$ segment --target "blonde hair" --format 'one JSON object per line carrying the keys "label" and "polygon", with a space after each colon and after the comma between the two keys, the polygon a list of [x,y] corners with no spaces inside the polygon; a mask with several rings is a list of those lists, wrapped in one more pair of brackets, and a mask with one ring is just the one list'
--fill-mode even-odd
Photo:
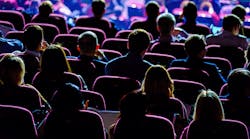
{"label": "blonde hair", "polygon": [[221,102],[217,94],[214,92],[210,90],[202,90],[200,94],[198,96],[195,104],[194,117],[193,115],[194,120],[207,121],[220,121],[224,119],[224,110]]}

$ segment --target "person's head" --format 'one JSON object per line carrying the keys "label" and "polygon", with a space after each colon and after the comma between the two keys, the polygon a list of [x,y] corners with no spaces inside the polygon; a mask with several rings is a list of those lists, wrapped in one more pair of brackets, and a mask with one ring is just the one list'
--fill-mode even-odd
{"label": "person's head", "polygon": [[157,18],[157,25],[158,31],[161,33],[159,34],[171,35],[175,27],[176,21],[174,16],[170,13],[164,13],[160,14]]}
{"label": "person's head", "polygon": [[233,100],[242,100],[248,98],[250,94],[250,85],[249,87],[250,81],[250,71],[249,71],[246,69],[241,68],[237,68],[237,69],[232,70],[228,76],[228,92],[230,95],[230,99]]}
{"label": "person's head", "polygon": [[84,106],[83,97],[80,91],[79,87],[71,83],[65,83],[63,86],[59,87],[59,89],[53,94],[51,102],[52,109],[56,111],[76,111],[82,109]]}
{"label": "person's head", "polygon": [[7,54],[9,55],[5,55],[0,61],[0,78],[1,82],[5,85],[21,85],[23,83],[25,72],[25,67],[24,63],[22,59],[12,54]]}
{"label": "person's head", "polygon": [[218,121],[220,121],[224,119],[224,110],[221,102],[217,94],[214,92],[210,90],[202,90],[200,94],[198,96],[195,105],[194,114],[193,119],[196,120],[207,122]]}
{"label": "person's head", "polygon": [[192,36],[188,38],[185,42],[185,46],[184,44],[185,50],[186,52],[189,57],[193,58],[197,58],[201,59],[206,55],[206,51],[205,46],[206,48],[206,43],[204,37],[205,36],[199,35],[192,35]]}
{"label": "person's head", "polygon": [[46,48],[42,55],[41,60],[41,71],[45,73],[61,73],[71,71],[69,64],[66,58],[66,56],[64,50],[60,47],[62,46],[54,45],[50,45],[50,46]]}
{"label": "person's head", "polygon": [[160,12],[160,8],[159,4],[155,1],[149,1],[146,5],[146,13],[148,17],[148,18],[152,19],[156,19]]}
{"label": "person's head", "polygon": [[228,15],[223,18],[223,24],[222,22],[223,26],[223,29],[227,31],[232,32],[232,34],[237,35],[239,34],[240,26],[241,28],[242,23],[240,19],[240,18],[235,15],[231,14]]}
{"label": "person's head", "polygon": [[186,3],[183,8],[183,15],[187,21],[195,21],[197,16],[197,8],[196,4],[192,1],[190,1]]}
{"label": "person's head", "polygon": [[106,7],[105,2],[104,0],[93,0],[92,3],[92,11],[95,17],[100,18],[102,17],[105,12],[105,5]]}
{"label": "person's head", "polygon": [[94,56],[97,49],[99,47],[97,35],[93,32],[91,31],[87,31],[79,35],[78,40],[78,48],[80,51],[80,53],[81,55]]}
{"label": "person's head", "polygon": [[129,51],[130,53],[134,53],[144,55],[144,54],[147,50],[150,44],[151,39],[150,38],[149,33],[143,29],[136,29],[134,30],[129,34],[128,39],[128,45]]}
{"label": "person's head", "polygon": [[36,25],[33,25],[29,26],[26,30],[25,28],[24,35],[24,44],[26,48],[27,49],[33,51],[39,51],[41,48],[41,44],[44,38],[43,30],[40,26]]}
{"label": "person's head", "polygon": [[40,4],[39,9],[39,15],[46,17],[48,17],[52,12],[53,14],[53,5],[51,1],[47,0],[45,1],[44,1]]}
{"label": "person's head", "polygon": [[240,5],[236,5],[232,10],[231,13],[237,16],[241,19],[242,22],[244,22],[246,14],[246,11],[244,6]]}
{"label": "person's head", "polygon": [[140,92],[139,90],[135,90],[135,91],[130,92],[123,96],[120,101],[120,114],[121,118],[128,119],[132,118],[133,119],[144,117],[146,113],[146,102],[145,95]]}
{"label": "person's head", "polygon": [[163,66],[159,65],[155,65],[153,66],[152,66],[146,71],[144,79],[142,85],[142,90],[149,98],[154,96],[163,97],[173,97],[174,85],[174,83],[167,70]]}

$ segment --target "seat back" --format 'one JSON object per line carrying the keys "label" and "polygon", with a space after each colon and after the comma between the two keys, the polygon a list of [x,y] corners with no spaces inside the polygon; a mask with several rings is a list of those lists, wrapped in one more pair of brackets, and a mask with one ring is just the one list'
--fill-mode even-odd
{"label": "seat back", "polygon": [[106,39],[106,33],[102,30],[97,28],[89,27],[83,27],[75,26],[77,27],[72,27],[69,31],[70,34],[76,34],[80,35],[82,33],[86,31],[90,31],[94,32],[97,36],[98,40],[98,43],[101,45],[104,40]]}
{"label": "seat back", "polygon": [[169,44],[171,45],[166,46],[168,45],[164,46],[166,45],[161,45],[160,42],[157,42],[155,43],[151,46],[150,51],[156,53],[168,54],[173,56],[177,58],[177,59],[186,58],[187,56],[187,55],[184,48],[184,43],[177,43],[173,42]]}
{"label": "seat back", "polygon": [[79,51],[77,49],[77,43],[78,35],[74,34],[59,34],[57,35],[56,35],[53,41],[54,42],[52,43],[59,44],[64,47],[68,49],[71,53],[72,56],[77,56],[79,55]]}
{"label": "seat back", "polygon": [[129,123],[133,120],[124,122],[123,119],[119,119],[115,124],[114,131],[114,138],[125,139],[129,138],[132,139],[142,138],[145,139],[154,139],[152,138],[159,139],[173,139],[176,137],[174,127],[172,123],[166,118],[160,116],[152,115],[146,115],[144,119],[139,122],[137,121],[133,121],[133,123]]}
{"label": "seat back", "polygon": [[56,26],[52,24],[44,23],[28,23],[24,26],[24,30],[28,28],[30,26],[34,25],[38,25],[43,28],[45,42],[46,41],[49,43],[53,42],[54,39],[56,35],[58,35],[60,32],[59,28]]}
{"label": "seat back", "polygon": [[133,31],[131,30],[120,30],[116,33],[115,38],[128,39],[129,34]]}
{"label": "seat back", "polygon": [[221,88],[219,94],[219,96],[224,96],[228,95],[228,84],[226,82]]}
{"label": "seat back", "polygon": [[1,121],[0,128],[0,138],[5,139],[15,139],[19,138],[28,139],[37,139],[38,137],[37,132],[34,121],[33,117],[30,111],[22,107],[15,106],[9,105],[0,105],[0,123]]}
{"label": "seat back", "polygon": [[106,49],[100,49],[104,54],[107,58],[108,60],[112,60],[112,59],[122,56],[122,55],[119,51]]}
{"label": "seat back", "polygon": [[5,36],[6,38],[11,39],[17,39],[21,41],[22,42],[24,42],[24,31],[11,31],[7,32],[7,34]]}
{"label": "seat back", "polygon": [[85,100],[89,100],[89,107],[90,107],[100,110],[106,110],[106,103],[104,98],[103,95],[98,92],[87,90],[81,90],[82,96],[83,94],[83,99]]}
{"label": "seat back", "polygon": [[197,69],[186,68],[182,67],[171,67],[166,70],[169,72],[169,73],[172,79],[187,80],[199,82],[206,86],[207,87],[209,83],[209,75],[206,71]]}
{"label": "seat back", "polygon": [[194,121],[190,123],[189,128],[187,132],[187,138],[194,139],[212,139],[210,138],[217,139],[228,139],[233,137],[239,139],[248,139],[249,137],[247,126],[243,123],[239,121],[235,120],[231,120],[225,119],[225,120],[217,122],[203,123],[198,121]]}
{"label": "seat back", "polygon": [[129,92],[140,88],[140,84],[141,85],[139,81],[131,79],[126,77],[116,76],[110,76],[104,75],[96,78],[95,82],[93,83],[92,90],[95,91],[100,92],[104,97],[106,101],[107,106],[107,110],[118,110],[119,106],[119,102],[123,95],[127,94]]}
{"label": "seat back", "polygon": [[232,67],[231,63],[228,59],[220,57],[207,57],[207,56],[203,58],[204,61],[209,62],[216,64],[224,78],[227,78],[228,75],[232,69]]}
{"label": "seat back", "polygon": [[15,29],[20,31],[24,29],[23,28],[25,24],[25,19],[22,13],[18,11],[10,10],[0,10],[0,20],[8,21],[12,23],[14,25]]}
{"label": "seat back", "polygon": [[146,52],[144,56],[144,60],[146,60],[153,64],[158,64],[163,66],[167,68],[168,68],[171,62],[176,59],[174,56],[166,54],[154,53]]}
{"label": "seat back", "polygon": [[106,38],[102,44],[101,48],[103,49],[107,49],[114,50],[118,51],[124,55],[125,54],[128,52],[128,49],[127,45],[128,39],[111,38],[110,38],[107,38],[107,40]]}

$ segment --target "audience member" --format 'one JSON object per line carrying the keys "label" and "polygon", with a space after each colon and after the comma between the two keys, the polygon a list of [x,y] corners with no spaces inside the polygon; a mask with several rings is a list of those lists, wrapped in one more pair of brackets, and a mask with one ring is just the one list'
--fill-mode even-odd
{"label": "audience member", "polygon": [[197,35],[192,35],[185,43],[185,50],[188,56],[186,59],[179,59],[173,60],[170,66],[173,67],[185,67],[194,69],[203,70],[207,72],[209,74],[208,85],[207,87],[215,91],[215,92],[219,92],[219,91],[221,87],[226,81],[223,77],[219,71],[218,67],[213,63],[206,62],[202,61],[206,54],[206,48],[205,50],[206,43],[203,36]]}
{"label": "audience member", "polygon": [[79,35],[78,40],[78,46],[77,46],[80,52],[80,54],[78,57],[79,61],[80,59],[79,65],[78,65],[75,70],[72,66],[72,71],[77,73],[79,74],[85,79],[88,86],[89,87],[91,87],[96,77],[104,74],[104,70],[105,66],[108,61],[106,57],[103,52],[99,49],[100,45],[99,43],[98,45],[98,39],[95,33],[91,31],[87,31]]}
{"label": "audience member", "polygon": [[99,116],[98,119],[100,121],[94,121],[97,116],[89,112],[85,114],[86,105],[84,105],[84,100],[79,88],[75,85],[71,83],[65,83],[55,92],[53,96],[51,101],[52,111],[47,115],[43,124],[40,129],[40,139],[49,139],[70,138],[79,139],[83,138],[90,139],[104,139],[104,132],[102,123]]}
{"label": "audience member", "polygon": [[[183,30],[179,28],[175,28],[176,21],[174,16],[170,13],[161,13],[157,18],[157,28],[160,34],[159,38],[151,42],[152,43],[160,42],[160,45],[155,48],[154,48],[153,52],[162,53],[168,53],[169,51],[169,47],[167,46],[170,46],[171,42],[179,42],[183,43],[188,35]],[[184,34],[184,36],[182,35],[180,34]]]}
{"label": "audience member", "polygon": [[147,61],[143,60],[143,58],[150,44],[150,38],[148,32],[142,29],[134,29],[129,35],[128,40],[128,44],[129,52],[125,55],[114,59],[108,62],[106,66],[105,67],[105,74],[110,75],[122,76],[129,77],[133,79],[135,79],[141,82],[143,79],[146,71],[152,64]]}
{"label": "audience member", "polygon": [[25,67],[24,63],[22,59],[12,54],[6,54],[0,61],[0,80],[1,84],[0,85],[0,103],[2,104],[11,105],[15,105],[23,107],[28,109],[32,112],[36,110],[41,108],[41,101],[39,92],[32,86],[30,85],[28,86],[24,84]]}
{"label": "audience member", "polygon": [[17,53],[24,61],[26,70],[25,77],[25,83],[31,83],[34,75],[40,70],[40,66],[39,63],[42,52],[47,46],[47,44],[44,40],[43,42],[43,30],[40,26],[36,26],[29,26],[24,32],[24,44],[26,48],[26,50],[25,51],[21,53]]}
{"label": "audience member", "polygon": [[250,102],[249,98],[250,94],[250,85],[249,87],[250,79],[250,71],[242,68],[237,68],[239,69],[235,69],[229,74],[228,79],[228,94],[229,92],[228,100],[225,104],[225,110],[226,118],[239,120],[243,122],[248,126],[250,125],[250,118],[249,120],[250,112]]}
{"label": "audience member", "polygon": [[196,19],[197,17],[197,7],[195,3],[191,1],[188,1],[190,2],[186,2],[188,3],[184,5],[183,10],[183,15],[185,19],[185,22],[183,23],[178,24],[177,26],[183,29],[189,33],[192,34],[196,34],[205,35],[205,36],[209,34],[210,34],[210,30],[206,25],[197,23]]}
{"label": "audience member", "polygon": [[147,19],[144,21],[138,21],[132,22],[131,26],[129,27],[131,30],[141,28],[141,29],[145,29],[147,31],[152,34],[153,38],[156,39],[159,37],[159,33],[157,29],[156,21],[157,17],[160,13],[160,8],[159,4],[155,1],[149,1],[146,5],[146,11]]}
{"label": "audience member", "polygon": [[93,16],[91,17],[86,18],[79,20],[77,20],[76,25],[76,26],[91,27],[102,29],[106,34],[108,38],[109,37],[116,35],[114,34],[116,33],[112,32],[112,26],[111,22],[104,18],[103,17],[103,16],[105,12],[105,6],[106,8],[105,1],[103,0],[93,0],[92,3],[92,10]]}
{"label": "audience member", "polygon": [[[65,53],[61,47],[56,45],[51,45],[45,49],[41,58],[41,69],[39,73],[37,73],[32,82],[32,83],[41,93],[50,103],[51,99],[51,98],[55,90],[59,88],[60,86],[66,82],[72,82],[72,78],[74,79],[78,76],[79,76],[78,79],[82,77],[81,76],[71,73],[71,69],[66,57]],[[87,87],[83,79],[81,79],[82,81],[83,86],[79,86],[80,88],[85,87],[86,90],[88,88]]]}
{"label": "audience member", "polygon": [[228,120],[224,118],[225,116],[223,107],[221,102],[217,94],[214,92],[210,90],[207,91],[203,90],[202,91],[197,98],[195,105],[194,119],[190,124],[183,132],[182,136],[179,138],[184,139],[201,139],[199,138],[207,139],[214,138],[212,139],[230,138],[235,137],[243,139],[247,139],[248,137],[248,133],[245,125],[244,124],[237,121]]}
{"label": "audience member", "polygon": [[47,0],[43,1],[39,6],[39,13],[33,17],[32,22],[41,23],[45,23],[52,24],[58,27],[60,31],[60,33],[67,33],[67,28],[65,24],[66,20],[58,17],[52,16],[50,15],[53,13],[54,13],[53,5],[51,1]]}
{"label": "audience member", "polygon": [[248,46],[248,44],[247,40],[245,36],[239,35],[240,29],[241,25],[242,26],[240,18],[235,15],[231,14],[229,14],[223,18],[223,31],[217,34],[211,34],[206,37],[206,40],[208,45],[213,44],[221,45],[223,47],[239,47],[243,49],[244,50],[246,50]]}
{"label": "audience member", "polygon": [[4,37],[0,28],[0,54],[3,53],[11,53],[15,51],[24,51],[25,47],[24,49],[23,43],[19,40],[15,39],[9,39]]}
{"label": "audience member", "polygon": [[231,13],[237,16],[241,19],[242,25],[240,29],[240,33],[238,33],[247,37],[249,36],[246,36],[244,28],[244,23],[246,14],[246,10],[245,7],[244,7],[241,5],[237,5],[232,9]]}

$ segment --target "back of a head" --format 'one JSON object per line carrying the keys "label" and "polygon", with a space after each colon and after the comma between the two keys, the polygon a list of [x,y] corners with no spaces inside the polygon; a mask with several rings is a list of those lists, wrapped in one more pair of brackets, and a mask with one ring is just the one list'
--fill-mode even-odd
{"label": "back of a head", "polygon": [[172,32],[174,29],[174,27],[176,23],[175,17],[170,13],[164,13],[160,14],[157,18],[157,25],[159,29],[159,32],[162,34],[172,34]]}
{"label": "back of a head", "polygon": [[43,16],[44,17],[48,17],[49,15],[49,14],[53,13],[53,5],[51,1],[47,0],[45,1],[43,1],[39,7],[39,15]]}
{"label": "back of a head", "polygon": [[187,21],[188,20],[196,20],[197,14],[197,8],[196,4],[192,1],[189,1],[183,8],[183,14]]}
{"label": "back of a head", "polygon": [[230,99],[233,100],[242,100],[248,98],[250,94],[249,92],[250,90],[250,85],[249,87],[250,81],[250,71],[249,71],[246,69],[241,68],[237,68],[237,69],[232,70],[228,76],[228,91],[230,95]]}
{"label": "back of a head", "polygon": [[240,18],[235,15],[231,14],[228,15],[223,18],[223,22],[222,25],[223,23],[223,28],[224,30],[232,32],[235,27],[240,27],[242,23],[241,22]]}
{"label": "back of a head", "polygon": [[198,58],[200,54],[204,49],[205,51],[206,44],[204,36],[200,35],[192,35],[192,36],[188,38],[185,42],[185,50],[187,54],[189,57],[193,57]]}
{"label": "back of a head", "polygon": [[159,4],[155,1],[149,1],[146,5],[146,11],[148,18],[152,18],[156,19],[160,12],[160,8]]}
{"label": "back of a head", "polygon": [[105,5],[106,7],[105,2],[104,0],[93,0],[92,3],[92,11],[95,17],[97,17],[101,18],[105,11]]}
{"label": "back of a head", "polygon": [[140,91],[136,90],[137,91],[130,92],[123,96],[120,101],[120,108],[121,118],[127,119],[131,120],[144,117],[146,113],[146,102],[145,97]]}
{"label": "back of a head", "polygon": [[159,65],[156,65],[152,66],[146,71],[142,86],[142,91],[150,98],[154,97],[152,96],[167,97],[171,97],[173,96],[172,92],[174,91],[174,85],[173,81],[168,72],[163,66]]}
{"label": "back of a head", "polygon": [[50,46],[46,48],[42,55],[41,62],[41,71],[45,73],[61,73],[65,72],[70,71],[70,67],[68,62],[66,58],[66,55],[64,51],[60,46],[54,45],[50,45]]}
{"label": "back of a head", "polygon": [[98,44],[98,40],[97,36],[94,32],[90,31],[87,31],[79,35],[78,40],[78,44],[80,48],[81,53],[89,55],[94,56],[96,49],[96,48]]}
{"label": "back of a head", "polygon": [[26,30],[25,28],[24,35],[24,44],[28,50],[32,50],[32,51],[37,50],[41,49],[39,47],[41,46],[41,42],[42,42],[44,36],[43,35],[43,30],[40,26],[36,25],[31,25],[33,26],[29,26]]}
{"label": "back of a head", "polygon": [[138,53],[138,54],[142,52],[147,50],[150,44],[150,42],[151,40],[148,32],[142,29],[136,29],[134,30],[129,34],[128,39],[129,51],[132,53]]}
{"label": "back of a head", "polygon": [[14,55],[10,54],[6,55],[0,60],[0,79],[2,84],[7,85],[19,85],[23,83],[23,80],[25,72],[25,67],[24,63],[22,59]]}
{"label": "back of a head", "polygon": [[66,83],[60,87],[59,88],[54,94],[51,101],[51,105],[53,110],[58,111],[75,111],[79,110],[83,108],[83,96],[81,94],[79,87],[71,83]]}
{"label": "back of a head", "polygon": [[231,13],[239,17],[242,21],[243,22],[244,22],[246,14],[246,10],[245,10],[244,6],[240,5],[236,5],[232,10],[232,12]]}
{"label": "back of a head", "polygon": [[203,122],[216,122],[220,121],[224,119],[224,110],[221,102],[217,94],[214,92],[210,90],[204,91],[206,90],[202,90],[200,94],[198,96],[195,105],[194,116],[194,120],[200,121]]}

